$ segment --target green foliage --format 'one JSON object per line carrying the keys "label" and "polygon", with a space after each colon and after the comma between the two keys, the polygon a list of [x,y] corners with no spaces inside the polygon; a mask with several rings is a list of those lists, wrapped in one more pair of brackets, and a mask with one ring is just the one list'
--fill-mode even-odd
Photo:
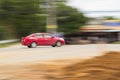
{"label": "green foliage", "polygon": [[117,19],[112,16],[104,16],[105,20],[114,20]]}
{"label": "green foliage", "polygon": [[25,36],[31,33],[32,32],[40,31],[44,31],[43,25],[44,27],[45,25],[45,17],[41,17],[38,15],[36,14],[40,14],[39,0],[1,0],[0,3],[0,23],[1,21],[0,25],[3,25],[8,27],[5,29],[10,29],[10,27],[13,32],[14,30],[14,35],[15,33],[17,37]]}
{"label": "green foliage", "polygon": [[4,28],[0,26],[0,40],[3,39],[4,39],[4,38],[5,30],[4,32],[5,29]]}
{"label": "green foliage", "polygon": [[59,26],[58,30],[59,32],[70,33],[79,32],[80,31],[80,27],[84,25],[88,20],[88,18],[83,15],[83,13],[78,12],[80,11],[76,11],[78,10],[69,6],[62,5],[60,4],[58,8],[58,15],[57,13],[58,17],[58,26]]}
{"label": "green foliage", "polygon": [[[45,14],[46,12],[46,10],[40,8],[40,0],[0,0],[0,25],[2,28],[0,27],[0,39],[3,39],[7,34],[7,39],[10,38],[16,37],[19,38],[23,36],[25,36],[31,33],[36,32],[45,32],[46,18],[46,16],[42,16],[38,14]],[[74,8],[70,7],[71,6],[67,6],[63,3],[67,0],[56,0],[57,2],[57,16],[58,27],[59,25],[58,30],[59,32],[70,33],[78,32],[80,30],[80,26],[84,25],[88,19],[81,13]]]}

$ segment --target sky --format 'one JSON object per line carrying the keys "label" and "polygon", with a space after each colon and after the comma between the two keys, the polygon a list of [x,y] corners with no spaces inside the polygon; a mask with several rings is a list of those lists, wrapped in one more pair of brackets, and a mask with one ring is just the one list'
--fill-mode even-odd
{"label": "sky", "polygon": [[113,16],[118,18],[119,17],[120,19],[120,4],[120,0],[70,0],[68,1],[68,5],[69,5],[73,7],[78,8],[78,10],[83,11],[119,11],[119,12],[100,12],[98,13],[99,12],[87,13],[85,15],[90,17],[94,17],[109,16]]}

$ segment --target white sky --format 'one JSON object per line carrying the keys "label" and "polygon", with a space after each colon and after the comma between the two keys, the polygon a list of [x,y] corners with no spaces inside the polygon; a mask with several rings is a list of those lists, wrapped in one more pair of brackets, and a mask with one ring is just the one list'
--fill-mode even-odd
{"label": "white sky", "polygon": [[[79,9],[79,10],[86,11],[120,11],[120,0],[69,0],[68,4]],[[109,16],[120,17],[120,12],[116,12],[112,13],[114,12],[110,13],[111,12],[107,13],[95,13],[85,14],[88,16],[96,17],[105,16]]]}

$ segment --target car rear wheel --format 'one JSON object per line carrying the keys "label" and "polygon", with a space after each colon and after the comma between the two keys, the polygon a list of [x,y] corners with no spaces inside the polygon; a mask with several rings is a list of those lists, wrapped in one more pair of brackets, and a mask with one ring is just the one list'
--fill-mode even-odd
{"label": "car rear wheel", "polygon": [[61,47],[62,45],[63,44],[59,41],[57,41],[56,44],[57,47]]}
{"label": "car rear wheel", "polygon": [[36,48],[37,47],[37,43],[36,42],[32,42],[30,46],[32,47],[30,48]]}

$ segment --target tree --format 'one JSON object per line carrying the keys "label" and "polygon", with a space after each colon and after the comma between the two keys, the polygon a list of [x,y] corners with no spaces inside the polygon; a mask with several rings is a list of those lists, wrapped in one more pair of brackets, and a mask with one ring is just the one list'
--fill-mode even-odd
{"label": "tree", "polygon": [[60,32],[68,33],[72,33],[79,32],[80,31],[80,27],[84,25],[88,20],[88,18],[83,15],[84,14],[78,11],[78,10],[69,6],[68,6],[61,4],[60,4],[58,8],[58,14],[57,12],[58,20],[58,27],[59,25],[58,30]]}
{"label": "tree", "polygon": [[4,25],[6,27],[6,31],[8,28],[8,31],[12,31],[9,33],[13,32],[12,35],[15,34],[16,34],[17,37],[25,36],[33,32],[41,31],[45,31],[45,29],[43,28],[45,25],[45,18],[43,15],[42,17],[37,14],[40,14],[41,12],[39,5],[39,0],[1,0],[0,3],[0,23],[1,21],[0,25]]}
{"label": "tree", "polygon": [[104,16],[103,18],[106,20],[115,20],[116,18],[112,16]]}
{"label": "tree", "polygon": [[[0,26],[4,27],[4,28],[0,28],[2,31],[3,32],[3,30],[1,29],[5,29],[4,31],[6,31],[8,36],[6,37],[8,38],[14,35],[20,38],[21,36],[25,36],[31,33],[36,32],[44,32],[45,30],[46,20],[46,16],[41,16],[40,14],[47,11],[45,9],[41,9],[40,6],[40,5],[44,3],[40,3],[40,1],[45,1],[43,0],[0,0]],[[70,7],[71,6],[66,6],[66,5],[62,3],[66,1],[67,0],[53,0],[56,1],[57,9],[57,15],[58,31],[67,33],[71,33],[79,31],[80,26],[81,26],[86,23],[87,19],[83,14],[84,13],[81,13],[74,8]]]}

